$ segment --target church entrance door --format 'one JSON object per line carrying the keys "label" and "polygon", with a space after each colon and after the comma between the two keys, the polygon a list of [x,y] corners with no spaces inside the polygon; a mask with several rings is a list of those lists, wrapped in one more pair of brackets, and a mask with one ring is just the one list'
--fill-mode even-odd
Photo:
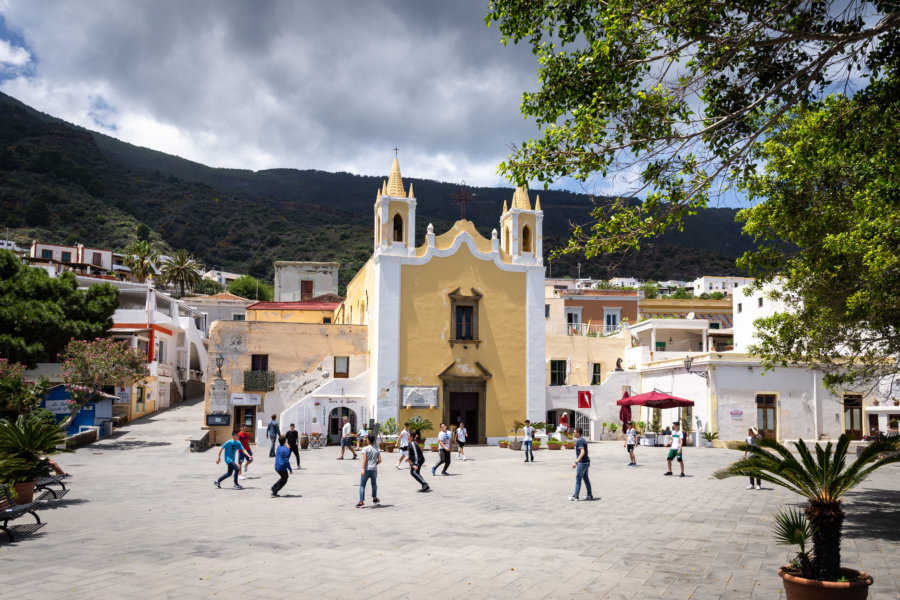
{"label": "church entrance door", "polygon": [[479,413],[478,408],[479,392],[450,392],[449,397],[449,421],[448,426],[459,426],[460,422],[465,422],[467,433],[467,441],[471,443],[478,443],[481,432],[478,427],[479,422],[478,417]]}

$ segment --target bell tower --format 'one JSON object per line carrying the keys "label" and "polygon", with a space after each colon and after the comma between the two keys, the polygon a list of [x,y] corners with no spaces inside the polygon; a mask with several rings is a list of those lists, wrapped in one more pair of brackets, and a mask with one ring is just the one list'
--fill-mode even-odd
{"label": "bell tower", "polygon": [[500,220],[501,229],[500,248],[509,256],[509,260],[514,264],[542,264],[542,226],[543,214],[538,195],[533,210],[530,201],[527,186],[516,187],[510,208],[505,200]]}
{"label": "bell tower", "polygon": [[398,158],[395,157],[388,180],[382,184],[381,189],[376,192],[376,200],[374,210],[374,254],[401,256],[415,256],[415,217],[416,201],[411,183],[407,194],[404,188]]}

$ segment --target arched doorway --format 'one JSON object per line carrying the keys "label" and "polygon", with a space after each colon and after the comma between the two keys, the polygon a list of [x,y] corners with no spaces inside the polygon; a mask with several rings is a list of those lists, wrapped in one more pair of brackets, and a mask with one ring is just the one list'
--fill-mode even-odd
{"label": "arched doorway", "polygon": [[532,252],[531,231],[529,227],[525,225],[522,230],[522,251],[528,253]]}
{"label": "arched doorway", "polygon": [[403,219],[399,213],[394,215],[393,222],[393,241],[398,242],[404,242]]}
{"label": "arched doorway", "polygon": [[328,416],[328,439],[330,444],[335,445],[339,445],[341,437],[342,417],[348,417],[351,427],[351,432],[357,432],[357,422],[356,413],[352,410],[346,407],[341,406],[333,409]]}

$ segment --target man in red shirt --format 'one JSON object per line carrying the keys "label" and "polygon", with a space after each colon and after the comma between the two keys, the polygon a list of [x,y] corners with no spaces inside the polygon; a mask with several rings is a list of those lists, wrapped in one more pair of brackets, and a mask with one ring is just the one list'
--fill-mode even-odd
{"label": "man in red shirt", "polygon": [[[238,439],[245,451],[239,455],[238,462],[241,470],[239,475],[240,479],[244,479],[243,472],[249,470],[249,464],[253,461],[252,452],[250,445],[250,435],[247,430],[247,426],[243,425],[240,432],[238,435]],[[247,465],[242,464],[246,458]]]}

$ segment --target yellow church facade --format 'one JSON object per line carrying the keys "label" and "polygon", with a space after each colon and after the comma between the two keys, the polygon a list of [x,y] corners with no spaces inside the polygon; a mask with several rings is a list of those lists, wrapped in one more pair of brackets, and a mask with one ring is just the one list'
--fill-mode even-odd
{"label": "yellow church facade", "polygon": [[368,325],[370,366],[368,392],[372,418],[382,423],[392,416],[401,423],[417,414],[437,424],[465,422],[473,442],[491,444],[508,435],[513,423],[528,418],[539,422],[545,415],[544,270],[541,253],[542,213],[538,202],[533,209],[524,187],[515,191],[511,207],[504,206],[500,219],[500,232],[494,229],[491,240],[482,236],[470,221],[458,220],[450,230],[437,236],[430,224],[420,244],[415,236],[415,200],[412,186],[405,190],[396,158],[389,178],[375,196],[373,256],[349,284],[344,304],[335,311],[335,323]]}

